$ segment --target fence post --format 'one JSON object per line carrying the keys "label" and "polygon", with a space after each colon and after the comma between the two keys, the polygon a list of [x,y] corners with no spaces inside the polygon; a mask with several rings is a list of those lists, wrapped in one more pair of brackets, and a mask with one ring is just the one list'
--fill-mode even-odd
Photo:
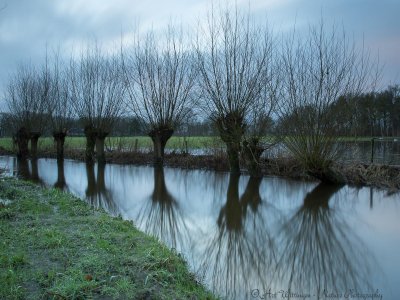
{"label": "fence post", "polygon": [[137,152],[138,150],[138,139],[136,138],[135,140],[134,151]]}
{"label": "fence post", "polygon": [[372,165],[374,158],[374,144],[375,138],[372,138],[371,141],[371,159],[370,161]]}

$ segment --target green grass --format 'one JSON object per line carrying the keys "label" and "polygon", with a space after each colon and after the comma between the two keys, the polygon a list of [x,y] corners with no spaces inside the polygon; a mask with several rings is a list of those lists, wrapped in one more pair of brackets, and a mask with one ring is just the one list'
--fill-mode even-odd
{"label": "green grass", "polygon": [[[167,141],[166,148],[170,150],[181,151],[185,150],[186,146],[190,149],[201,149],[213,147],[223,147],[223,142],[217,137],[193,136],[189,137],[185,137],[173,136]],[[145,136],[139,136],[135,137],[111,137],[106,139],[106,146],[112,146],[117,149],[122,148],[133,150],[135,149],[137,143],[138,148],[145,149],[152,149],[153,145],[151,139]]]}
{"label": "green grass", "polygon": [[[215,136],[197,136],[183,137],[173,136],[167,141],[166,149],[173,151],[182,152],[186,150],[186,146],[189,149],[202,149],[221,150],[225,149],[225,145],[219,137]],[[105,144],[108,149],[133,151],[136,149],[151,151],[153,146],[150,138],[146,136],[137,136],[133,137],[107,137]],[[85,149],[86,143],[85,137],[66,137],[65,144],[65,149]],[[53,137],[43,137],[39,139],[38,146],[40,151],[54,150]],[[344,142],[370,142],[373,137],[341,137],[337,140]],[[12,143],[12,139],[8,137],[0,138],[0,147],[10,151],[15,151]],[[265,141],[272,141],[274,138],[265,137]],[[393,138],[387,138],[387,140],[393,140]]]}
{"label": "green grass", "polygon": [[104,212],[90,207],[82,201],[66,193],[53,189],[45,189],[26,182],[9,179],[0,179],[0,198],[12,203],[0,206],[0,299],[85,299],[89,298],[118,299],[215,299],[212,295],[203,288],[188,271],[187,265],[180,255],[168,249],[154,239],[137,230],[131,222],[109,216]]}
{"label": "green grass", "polygon": [[[166,148],[171,150],[180,151],[185,150],[186,146],[191,149],[201,149],[215,147],[223,147],[222,141],[217,137],[182,137],[172,136],[167,143]],[[107,137],[105,143],[106,147],[111,147],[114,149],[124,149],[133,150],[137,147],[139,149],[152,149],[152,142],[150,138],[145,136],[139,136],[135,137]],[[85,137],[67,137],[65,141],[65,149],[85,149],[86,141]],[[39,139],[38,146],[40,150],[54,149],[53,137],[44,137]],[[13,151],[12,139],[5,137],[0,139],[0,147],[10,151]]]}

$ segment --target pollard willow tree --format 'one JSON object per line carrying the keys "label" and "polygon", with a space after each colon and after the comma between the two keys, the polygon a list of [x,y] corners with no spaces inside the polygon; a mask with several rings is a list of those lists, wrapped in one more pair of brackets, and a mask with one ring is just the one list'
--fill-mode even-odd
{"label": "pollard willow tree", "polygon": [[215,123],[220,136],[226,145],[231,173],[240,173],[239,156],[242,140],[247,128],[246,119],[251,111],[263,95],[263,90],[268,87],[271,78],[273,51],[273,43],[272,36],[267,26],[259,26],[252,22],[250,14],[241,14],[236,10],[219,11],[216,15],[213,10],[208,19],[207,26],[199,31],[196,45],[197,63],[199,74],[199,86],[201,93],[201,107],[211,118]]}
{"label": "pollard willow tree", "polygon": [[36,76],[37,87],[36,94],[36,103],[34,113],[31,119],[31,130],[30,134],[31,150],[31,156],[35,159],[37,156],[38,139],[48,127],[47,121],[48,117],[46,109],[47,105],[48,107],[51,82],[51,76],[49,70],[49,63],[47,53],[46,54],[45,61],[44,65],[40,68],[40,72]]}
{"label": "pollard willow tree", "polygon": [[128,94],[128,105],[132,111],[143,123],[144,128],[147,128],[148,136],[152,139],[154,150],[154,164],[163,165],[165,145],[174,132],[192,110],[196,71],[193,61],[193,54],[185,48],[182,32],[177,30],[170,26],[166,35],[166,40],[156,40],[154,33],[150,32],[143,38],[137,40],[131,54],[124,59],[124,71]]}
{"label": "pollard willow tree", "polygon": [[64,63],[60,58],[58,53],[56,53],[52,61],[52,67],[50,70],[51,85],[50,86],[48,106],[47,107],[51,122],[52,133],[56,147],[57,155],[57,160],[63,160],[64,156],[64,145],[66,136],[71,125],[71,121],[74,116],[71,101],[71,81],[69,77],[69,71]]}
{"label": "pollard willow tree", "polygon": [[283,87],[282,91],[284,102],[281,106],[280,112],[285,144],[288,150],[302,163],[309,174],[324,181],[341,181],[332,170],[332,165],[341,152],[339,132],[345,130],[346,124],[340,124],[332,106],[340,97],[354,97],[367,90],[373,89],[377,76],[377,64],[371,60],[368,52],[363,48],[356,47],[355,42],[348,39],[344,32],[334,27],[328,32],[322,22],[317,26],[310,26],[307,36],[295,35],[290,36],[284,44],[282,53]]}
{"label": "pollard willow tree", "polygon": [[71,61],[69,74],[71,82],[72,104],[76,113],[83,123],[86,140],[86,161],[91,162],[94,160],[94,150],[96,146],[97,162],[105,162],[104,145],[105,138],[109,135],[116,120],[123,112],[125,86],[121,76],[121,66],[119,57],[114,55],[104,55],[97,45],[87,49],[86,53],[82,54],[79,61]]}
{"label": "pollard willow tree", "polygon": [[[259,98],[255,100],[245,120],[247,127],[243,137],[241,149],[241,155],[246,165],[248,171],[251,177],[262,177],[261,164],[261,156],[263,152],[271,148],[281,141],[281,136],[274,132],[273,131],[273,117],[279,106],[279,96],[281,85],[279,66],[275,65],[271,70],[269,77],[269,81]],[[278,60],[273,60],[277,63],[278,63]]]}
{"label": "pollard willow tree", "polygon": [[17,154],[18,158],[24,159],[28,157],[29,153],[28,145],[31,140],[31,153],[32,157],[36,157],[37,151],[37,143],[45,125],[45,114],[48,97],[49,79],[47,71],[47,65],[39,72],[31,65],[27,64],[19,66],[16,72],[11,78],[8,84],[6,92],[6,102],[10,113],[12,117],[12,122],[14,134],[14,140],[18,146],[18,150]]}

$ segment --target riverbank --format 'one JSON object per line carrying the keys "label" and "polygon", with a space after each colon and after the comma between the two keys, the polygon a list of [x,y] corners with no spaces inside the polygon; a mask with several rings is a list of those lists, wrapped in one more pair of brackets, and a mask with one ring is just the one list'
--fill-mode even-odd
{"label": "riverbank", "polygon": [[6,178],[0,180],[0,283],[0,299],[84,299],[88,298],[101,299],[215,299],[188,271],[186,264],[180,255],[168,249],[152,238],[137,230],[131,222],[111,217],[101,210],[95,209],[72,195],[53,189],[46,189],[30,183]]}
{"label": "riverbank", "polygon": [[[367,164],[355,162],[341,163],[343,162],[334,162],[329,170],[328,178],[333,178],[334,183],[341,184],[348,184],[354,186],[367,186],[374,187],[386,190],[390,193],[395,193],[400,192],[400,166],[393,165],[373,164]],[[177,153],[173,152],[165,155],[164,165],[170,167],[188,169],[203,169],[207,170],[229,172],[229,163],[226,156],[223,151],[213,155],[196,155]],[[290,157],[278,157],[276,158],[265,158],[260,161],[261,176],[276,176],[300,180],[313,181],[318,180],[309,174],[302,164]],[[106,154],[106,162],[118,164],[147,165],[153,164],[153,154],[150,152],[118,151],[111,151]],[[66,149],[65,152],[65,158],[81,161],[85,161],[85,154],[83,150]],[[38,157],[43,158],[56,158],[56,153],[53,151],[39,151]],[[0,155],[16,155],[12,152],[0,147]],[[243,168],[241,173],[246,174],[247,170]]]}

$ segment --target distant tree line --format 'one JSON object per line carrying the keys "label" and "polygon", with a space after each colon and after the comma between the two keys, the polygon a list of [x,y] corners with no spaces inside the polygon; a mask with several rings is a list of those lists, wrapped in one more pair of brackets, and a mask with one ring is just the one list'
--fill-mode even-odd
{"label": "distant tree line", "polygon": [[[334,120],[335,126],[338,129],[337,134],[343,137],[400,137],[400,85],[388,86],[384,91],[364,93],[354,97],[349,96],[347,97],[339,96],[330,106],[328,110]],[[287,123],[292,122],[294,115],[289,115],[284,119],[277,119],[272,127],[277,132],[282,132]],[[315,108],[312,106],[302,108],[304,116]]]}
{"label": "distant tree line", "polygon": [[[127,117],[122,116],[117,118],[116,118],[114,126],[109,136],[119,137],[120,136],[142,136],[147,134],[141,125],[141,122],[135,116]],[[4,113],[0,113],[0,126],[1,130],[0,135],[2,137],[11,137],[14,135],[14,131],[12,122],[13,118],[12,114],[3,112]],[[70,136],[84,136],[84,131],[81,126],[82,120],[72,118],[68,120],[69,125],[67,135]],[[45,137],[52,137],[52,129],[50,125],[44,128],[42,136]]]}
{"label": "distant tree line", "polygon": [[376,92],[364,93],[355,97],[339,97],[337,101],[332,106],[332,110],[337,111],[337,121],[346,125],[341,134],[355,136],[367,136],[400,137],[400,85],[388,86],[384,91]]}
{"label": "distant tree line", "polygon": [[341,135],[349,133],[354,134],[395,134],[399,128],[395,110],[398,105],[398,87],[381,93],[373,93],[376,66],[366,50],[358,47],[336,28],[326,29],[322,21],[318,26],[310,26],[307,36],[299,35],[294,32],[281,40],[277,39],[267,25],[256,24],[249,13],[240,13],[237,9],[211,10],[204,26],[200,27],[194,39],[187,42],[181,29],[169,25],[161,38],[151,31],[145,35],[136,36],[132,47],[121,46],[119,53],[107,53],[97,44],[88,46],[77,58],[63,60],[57,52],[46,56],[45,63],[38,67],[29,64],[21,65],[10,78],[5,99],[9,110],[3,114],[3,132],[10,131],[18,148],[18,157],[35,156],[38,137],[48,134],[53,136],[57,150],[57,159],[62,160],[65,137],[69,134],[83,134],[86,138],[86,160],[105,162],[104,141],[107,136],[146,134],[153,140],[155,164],[163,164],[165,144],[173,134],[188,135],[207,135],[216,133],[225,144],[231,172],[239,174],[242,160],[252,176],[260,176],[260,157],[268,147],[263,137],[270,133],[273,143],[280,140],[297,160],[301,162],[311,175],[324,180],[333,179],[326,175],[338,154],[337,143]]}
{"label": "distant tree line", "polygon": [[[115,119],[115,124],[112,129],[109,136],[117,137],[145,136],[147,133],[143,125],[143,121],[134,116],[121,116]],[[215,125],[210,119],[199,120],[192,120],[190,119],[181,125],[174,134],[178,136],[214,136],[218,135]],[[11,137],[14,135],[14,131],[12,122],[13,118],[12,114],[4,112],[0,114],[0,137]],[[81,127],[82,121],[78,119],[71,119],[67,121],[70,123],[67,136],[84,136],[84,129]],[[52,137],[52,131],[51,126],[43,129],[43,137]],[[273,119],[269,119],[271,131],[267,132],[269,134],[275,134],[274,129],[275,124]]]}

